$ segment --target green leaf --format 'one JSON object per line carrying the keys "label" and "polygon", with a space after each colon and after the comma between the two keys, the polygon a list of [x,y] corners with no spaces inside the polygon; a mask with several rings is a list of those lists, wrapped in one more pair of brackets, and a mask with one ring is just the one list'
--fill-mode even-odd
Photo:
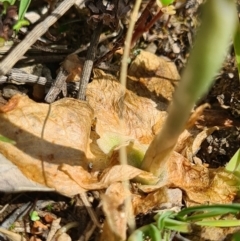
{"label": "green leaf", "polygon": [[175,0],[160,0],[160,2],[161,2],[163,6],[167,6],[173,3]]}
{"label": "green leaf", "polygon": [[[237,150],[237,151],[228,163],[225,168],[227,171],[232,172],[236,172],[240,173],[240,149]],[[240,45],[240,42],[239,43]]]}
{"label": "green leaf", "polygon": [[36,221],[40,220],[40,216],[39,218],[37,211],[33,211],[30,213],[30,217],[31,221]]}
{"label": "green leaf", "polygon": [[16,24],[13,26],[13,31],[14,29],[17,33],[19,31],[21,27],[26,26],[27,26],[31,23],[27,20],[23,19],[24,20],[18,20]]}
{"label": "green leaf", "polygon": [[165,229],[169,229],[170,230],[179,232],[184,233],[190,233],[192,231],[191,224],[187,222],[184,222],[168,218],[167,217],[164,221],[164,223]]}
{"label": "green leaf", "polygon": [[31,2],[31,0],[21,0],[20,3],[18,17],[19,20],[23,20],[26,12]]}

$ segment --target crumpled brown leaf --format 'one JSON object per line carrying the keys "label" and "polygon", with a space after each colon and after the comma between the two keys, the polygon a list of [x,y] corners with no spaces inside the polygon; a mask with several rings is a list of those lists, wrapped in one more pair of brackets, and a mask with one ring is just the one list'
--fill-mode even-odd
{"label": "crumpled brown leaf", "polygon": [[67,79],[67,82],[75,82],[80,80],[83,66],[84,62],[81,58],[80,60],[76,54],[71,54],[66,57],[67,58],[63,61],[62,65],[63,69],[69,73],[69,75]]}
{"label": "crumpled brown leaf", "polygon": [[216,169],[211,169],[209,170],[210,180],[209,186],[206,188],[201,189],[197,190],[195,189],[191,189],[191,188],[187,190],[188,201],[191,202],[195,202],[204,204],[205,203],[212,203],[214,204],[219,203],[217,204],[231,203],[234,199],[238,190],[238,185],[239,181],[236,176],[232,173],[227,172],[224,168],[220,168]]}
{"label": "crumpled brown leaf", "polygon": [[166,58],[157,56],[149,52],[141,50],[140,54],[136,56],[135,60],[131,64],[128,72],[129,78],[127,85],[128,89],[130,89],[136,93],[140,96],[146,97],[156,102],[159,110],[165,110],[166,106],[162,103],[167,103],[171,100],[174,89],[180,78],[179,74],[176,67],[174,63]]}
{"label": "crumpled brown leaf", "polygon": [[140,189],[145,192],[152,192],[156,190],[165,186],[172,187],[177,187],[185,191],[187,197],[188,203],[202,204],[207,203],[228,203],[232,202],[238,190],[238,185],[239,181],[235,175],[228,172],[223,168],[215,169],[212,170],[208,168],[201,164],[194,164],[192,163],[181,155],[179,153],[173,152],[172,156],[171,156],[162,169],[163,171],[161,175],[160,180],[156,185],[144,185],[140,186]]}
{"label": "crumpled brown leaf", "polygon": [[71,165],[80,165],[86,168],[87,164],[86,154],[88,146],[91,124],[93,113],[92,109],[84,102],[73,99],[63,99],[50,105],[37,103],[29,99],[27,96],[15,95],[7,104],[0,109],[0,132],[5,136],[16,141],[16,145],[12,145],[4,142],[0,142],[0,152],[7,158],[17,165],[24,175],[32,180],[47,186],[52,187],[64,194],[69,195],[73,195],[83,191],[80,187],[65,174],[57,169],[61,163],[67,163]]}
{"label": "crumpled brown leaf", "polygon": [[136,195],[133,196],[132,200],[134,212],[134,215],[137,215],[141,213],[145,214],[150,211],[148,210],[155,209],[161,209],[162,205],[165,208],[170,208],[174,206],[177,207],[181,208],[182,204],[182,192],[181,190],[177,188],[173,189],[168,189],[167,187],[163,187],[163,188],[158,189],[155,191],[150,193],[146,196]]}
{"label": "crumpled brown leaf", "polygon": [[104,223],[103,232],[100,240],[110,240],[115,241],[122,240],[126,240],[126,233],[128,220],[130,217],[131,211],[127,205],[127,204],[126,200],[130,198],[131,194],[129,190],[125,188],[123,184],[119,182],[112,184],[107,188],[107,189],[105,194],[101,196],[103,209],[106,216],[106,219]]}
{"label": "crumpled brown leaf", "polygon": [[[127,90],[122,92],[122,87],[116,78],[110,74],[106,74],[102,71],[98,70],[95,74],[94,80],[88,85],[86,96],[90,106],[94,109],[94,114],[97,119],[96,130],[97,134],[101,136],[106,132],[118,133],[122,135],[128,136],[138,141],[143,144],[149,144],[155,135],[152,128],[157,122],[163,122],[166,116],[166,112],[157,110],[156,105],[152,100],[138,96],[131,91]],[[121,114],[123,117],[123,129],[121,126],[120,119]],[[122,109],[121,104],[122,100],[124,104]]]}
{"label": "crumpled brown leaf", "polygon": [[105,169],[98,179],[95,174],[92,175],[81,167],[82,166],[72,166],[65,164],[64,164],[59,168],[71,177],[78,185],[87,190],[93,190],[104,189],[111,185],[113,183],[119,182],[120,181],[124,181],[132,179],[142,173],[144,173],[145,172],[141,170],[136,168],[129,165],[116,165],[112,167]]}

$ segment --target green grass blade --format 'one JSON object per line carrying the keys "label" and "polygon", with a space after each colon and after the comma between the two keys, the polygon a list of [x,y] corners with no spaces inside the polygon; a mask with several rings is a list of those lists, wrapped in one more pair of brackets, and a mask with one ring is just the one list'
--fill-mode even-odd
{"label": "green grass blade", "polygon": [[218,227],[235,227],[240,226],[240,220],[205,220],[196,222],[194,223],[201,226]]}
{"label": "green grass blade", "polygon": [[[176,219],[183,220],[190,220],[192,219],[191,216],[189,217],[186,215],[190,215],[194,216],[193,212],[194,213],[197,212],[205,212],[206,217],[212,217],[207,214],[210,213],[214,216],[227,214],[230,213],[236,214],[240,212],[240,204],[219,204],[217,205],[203,205],[194,207],[186,208],[182,210],[176,215]],[[196,214],[195,215],[196,218],[197,216],[198,215],[203,215],[198,213]]]}
{"label": "green grass blade", "polygon": [[156,225],[159,230],[163,230],[165,227],[165,219],[168,218],[172,218],[170,217],[174,218],[175,214],[174,216],[175,212],[173,211],[168,211],[164,212],[160,212],[154,216],[154,218],[156,221]]}
{"label": "green grass blade", "polygon": [[165,229],[167,229],[183,233],[190,233],[192,231],[190,223],[180,221],[168,218],[167,217],[164,221],[164,225]]}

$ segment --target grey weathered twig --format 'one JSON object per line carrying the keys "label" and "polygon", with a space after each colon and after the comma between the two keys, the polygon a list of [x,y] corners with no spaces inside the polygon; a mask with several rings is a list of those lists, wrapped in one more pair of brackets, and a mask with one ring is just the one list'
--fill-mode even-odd
{"label": "grey weathered twig", "polygon": [[77,2],[78,6],[80,4],[80,0],[64,0],[47,18],[40,23],[18,44],[0,64],[0,76],[6,74],[15,64],[26,52],[30,47],[32,45],[36,42],[36,40],[46,32],[47,32],[48,28],[53,24],[71,7]]}
{"label": "grey weathered twig", "polygon": [[69,73],[64,70],[63,67],[60,67],[60,69],[55,81],[49,91],[45,98],[45,100],[47,103],[51,103],[56,99],[60,92],[63,92],[63,95],[66,96],[67,94],[67,85],[66,80],[69,75]]}
{"label": "grey weathered twig", "polygon": [[85,100],[86,91],[87,85],[89,81],[94,63],[94,61],[96,53],[97,46],[99,41],[100,35],[102,31],[103,24],[104,23],[100,22],[95,29],[93,35],[91,39],[90,45],[87,52],[86,60],[85,60],[82,72],[79,89],[78,95],[78,99],[83,100]]}
{"label": "grey weathered twig", "polygon": [[39,76],[26,73],[19,73],[13,72],[9,78],[11,80],[18,81],[16,82],[23,83],[36,83],[41,85],[45,85],[47,81],[48,80],[44,77]]}
{"label": "grey weathered twig", "polygon": [[4,83],[7,82],[11,83],[13,81],[20,83],[36,83],[41,85],[45,85],[47,81],[47,78],[31,74],[29,74],[24,71],[14,68],[13,68],[5,75],[7,76],[1,76],[0,79],[0,83]]}

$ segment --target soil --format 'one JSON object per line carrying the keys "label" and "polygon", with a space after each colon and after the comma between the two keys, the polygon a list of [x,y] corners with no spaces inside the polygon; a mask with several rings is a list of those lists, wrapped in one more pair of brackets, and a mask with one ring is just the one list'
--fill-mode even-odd
{"label": "soil", "polygon": [[[212,167],[223,167],[240,147],[240,92],[239,77],[236,66],[233,48],[228,55],[222,69],[216,79],[215,83],[207,95],[197,104],[208,103],[212,106],[204,112],[203,120],[198,122],[201,129],[213,126],[219,126],[219,129],[215,131],[204,140],[199,151],[196,155],[205,163]],[[185,5],[178,8],[175,15],[172,15],[169,19],[164,17],[157,21],[151,29],[141,37],[134,49],[146,49],[160,56],[165,56],[175,63],[180,73],[182,72],[189,56],[189,52],[193,44],[196,29],[199,24],[199,14],[202,1],[198,0],[188,0]],[[12,213],[24,204],[30,201],[33,207],[41,200],[54,202],[44,207],[40,210],[62,219],[61,220],[62,225],[75,221],[81,223],[78,227],[70,230],[69,234],[73,240],[78,240],[89,222],[89,217],[83,204],[79,204],[76,200],[64,197],[56,193],[34,193],[31,192],[19,194],[0,194],[0,224],[8,219]],[[44,36],[45,40],[53,37],[54,41],[50,44],[62,45],[70,52],[89,43],[92,33],[87,23],[89,13],[86,9],[78,10],[72,7],[56,24],[49,29],[49,35]],[[62,60],[67,54],[60,51],[56,53],[49,53],[47,50],[43,52],[38,52],[33,55],[46,56],[37,62],[44,65],[50,69],[53,78],[56,78],[56,72]],[[113,43],[116,39],[112,37],[104,41],[99,46],[98,57],[108,49],[112,47]],[[32,98],[36,98],[33,92],[34,89],[32,84],[26,84],[23,86],[17,86],[17,90],[21,92],[25,91]],[[153,215],[149,214],[146,216],[141,216],[137,218],[139,226],[147,223],[151,220]],[[92,203],[93,207],[97,208],[99,201],[95,194],[89,193],[89,199]],[[42,1],[34,0],[30,6],[31,10],[36,11],[42,3]],[[7,99],[3,94],[3,90],[7,85],[3,83],[0,87],[1,91],[1,104],[6,103]],[[34,47],[39,50],[40,46],[48,49],[52,46],[38,42]],[[33,232],[27,236],[39,237],[42,240],[46,240],[43,234],[37,234],[37,232]],[[48,55],[56,56],[56,61],[49,64]],[[119,58],[116,54],[111,60],[115,64],[119,65]],[[70,95],[75,95],[75,90],[73,85],[69,85]],[[86,49],[79,54],[80,58],[86,56]],[[102,31],[108,34],[113,30],[107,28]],[[20,32],[18,38],[21,40],[25,35]],[[124,19],[123,24],[127,25],[129,19]],[[33,223],[28,217],[24,222]],[[36,100],[43,101],[43,95]],[[213,240],[201,238],[197,240]],[[0,235],[0,240],[4,240]],[[90,240],[94,240],[94,235]],[[239,1],[237,6],[240,8]]]}

